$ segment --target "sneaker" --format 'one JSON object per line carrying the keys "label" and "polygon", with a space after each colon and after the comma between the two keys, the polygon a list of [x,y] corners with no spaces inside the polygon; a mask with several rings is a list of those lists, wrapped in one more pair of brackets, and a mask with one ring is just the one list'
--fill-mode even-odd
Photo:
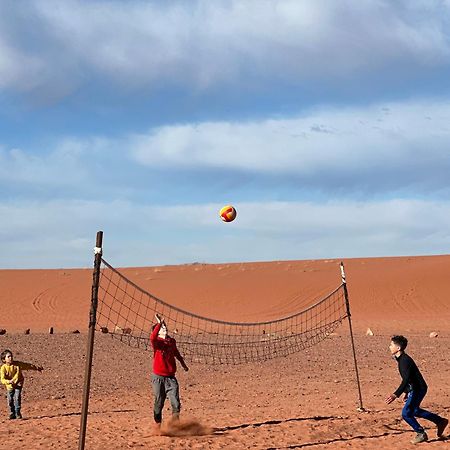
{"label": "sneaker", "polygon": [[415,438],[411,441],[412,444],[416,444],[427,441],[428,440],[428,436],[427,436],[426,432],[420,432],[422,433],[417,433]]}
{"label": "sneaker", "polygon": [[11,413],[9,417],[10,420],[16,419],[16,417],[15,413]]}
{"label": "sneaker", "polygon": [[18,419],[22,419],[22,417],[21,412],[16,412],[16,418]]}
{"label": "sneaker", "polygon": [[443,433],[449,422],[450,421],[446,418],[442,418],[442,419],[437,425],[437,437],[439,438],[443,437]]}

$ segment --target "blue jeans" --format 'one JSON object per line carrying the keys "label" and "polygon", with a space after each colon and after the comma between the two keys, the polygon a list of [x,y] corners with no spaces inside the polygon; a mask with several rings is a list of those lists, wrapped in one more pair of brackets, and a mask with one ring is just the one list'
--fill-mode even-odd
{"label": "blue jeans", "polygon": [[18,386],[10,390],[7,390],[7,400],[10,412],[11,415],[15,415],[15,416],[21,413],[21,395],[22,387]]}
{"label": "blue jeans", "polygon": [[178,417],[180,410],[179,386],[176,377],[169,377],[152,374],[152,386],[154,394],[154,419],[156,423],[161,423],[162,419],[162,410],[167,396],[171,403],[173,416]]}
{"label": "blue jeans", "polygon": [[424,433],[424,428],[420,425],[416,419],[416,417],[425,419],[437,424],[443,419],[438,415],[420,408],[420,404],[427,393],[427,389],[422,390],[410,391],[402,411],[402,418],[413,428],[415,432],[420,433]]}

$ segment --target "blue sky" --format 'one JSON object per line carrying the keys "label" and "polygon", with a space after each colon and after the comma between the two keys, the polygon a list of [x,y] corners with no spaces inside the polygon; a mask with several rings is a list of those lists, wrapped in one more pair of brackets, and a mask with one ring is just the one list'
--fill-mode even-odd
{"label": "blue sky", "polygon": [[[272,0],[224,1],[114,1],[0,0],[0,268],[91,267],[96,230],[104,230],[104,255],[115,267],[171,264],[436,254],[450,253],[450,1],[417,0],[391,1]],[[234,204],[239,215],[230,225],[220,221],[218,211],[225,204]]]}

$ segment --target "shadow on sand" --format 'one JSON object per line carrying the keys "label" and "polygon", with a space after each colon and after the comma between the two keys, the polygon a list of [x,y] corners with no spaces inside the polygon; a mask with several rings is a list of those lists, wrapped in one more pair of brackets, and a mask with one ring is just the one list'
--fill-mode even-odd
{"label": "shadow on sand", "polygon": [[349,417],[337,416],[314,416],[312,417],[306,417],[292,418],[280,420],[271,420],[262,422],[252,423],[247,423],[239,425],[218,428],[214,428],[214,433],[216,434],[223,433],[229,431],[251,427],[259,427],[269,425],[276,425],[290,422],[305,421],[311,421],[334,420],[339,420],[346,419]]}

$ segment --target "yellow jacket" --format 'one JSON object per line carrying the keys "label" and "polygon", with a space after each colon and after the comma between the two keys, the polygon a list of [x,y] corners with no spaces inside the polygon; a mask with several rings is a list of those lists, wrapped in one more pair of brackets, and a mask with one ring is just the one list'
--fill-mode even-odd
{"label": "yellow jacket", "polygon": [[22,387],[24,380],[22,370],[39,370],[38,366],[28,363],[17,361],[13,361],[12,365],[4,363],[0,368],[0,379],[2,384],[4,384],[7,390],[11,390],[18,386]]}

